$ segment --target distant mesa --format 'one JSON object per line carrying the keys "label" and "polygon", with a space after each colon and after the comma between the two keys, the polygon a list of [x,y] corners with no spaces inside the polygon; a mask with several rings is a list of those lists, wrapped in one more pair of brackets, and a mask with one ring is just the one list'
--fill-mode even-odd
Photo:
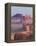
{"label": "distant mesa", "polygon": [[18,14],[15,15],[11,17],[11,19],[16,18],[22,18],[23,15],[18,13]]}
{"label": "distant mesa", "polygon": [[11,22],[14,23],[21,23],[22,21],[22,16],[23,18],[22,14],[17,14],[11,17]]}
{"label": "distant mesa", "polygon": [[21,17],[23,15],[21,14],[17,14],[12,17]]}

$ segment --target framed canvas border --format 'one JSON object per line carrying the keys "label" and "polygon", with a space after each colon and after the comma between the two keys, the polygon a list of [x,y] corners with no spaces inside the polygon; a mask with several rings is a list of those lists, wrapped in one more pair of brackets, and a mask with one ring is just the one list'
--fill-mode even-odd
{"label": "framed canvas border", "polygon": [[5,6],[5,42],[9,42],[9,43],[13,42],[11,43],[16,42],[32,42],[30,41],[18,40],[16,40],[12,41],[11,38],[11,6],[15,6],[26,7],[32,7],[33,9],[33,32],[32,41],[35,41],[35,4],[27,4],[15,3],[6,3]]}

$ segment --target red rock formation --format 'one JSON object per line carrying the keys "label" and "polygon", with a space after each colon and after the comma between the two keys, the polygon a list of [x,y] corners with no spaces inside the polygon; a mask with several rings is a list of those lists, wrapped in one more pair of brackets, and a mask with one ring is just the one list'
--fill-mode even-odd
{"label": "red rock formation", "polygon": [[30,39],[31,41],[32,37],[32,28],[33,28],[32,24],[32,20],[31,16],[23,16],[23,20],[22,21],[23,27],[25,31],[23,32],[24,31],[15,33],[14,40],[23,40]]}

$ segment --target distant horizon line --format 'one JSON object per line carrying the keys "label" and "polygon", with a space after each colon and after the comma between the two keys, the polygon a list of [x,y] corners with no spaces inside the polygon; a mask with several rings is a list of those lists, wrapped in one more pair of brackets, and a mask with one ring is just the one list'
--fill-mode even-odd
{"label": "distant horizon line", "polygon": [[[21,14],[23,16],[32,16],[34,15],[28,14]],[[16,14],[11,16],[16,16],[18,14],[20,13],[18,13]]]}

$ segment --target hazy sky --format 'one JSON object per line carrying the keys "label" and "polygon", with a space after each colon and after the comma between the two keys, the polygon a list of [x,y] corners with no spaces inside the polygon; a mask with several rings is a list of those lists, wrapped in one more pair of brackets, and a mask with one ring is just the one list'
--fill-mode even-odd
{"label": "hazy sky", "polygon": [[27,14],[28,15],[33,15],[33,8],[31,7],[22,7],[15,6],[11,7],[11,16],[13,16],[18,13],[25,15]]}

